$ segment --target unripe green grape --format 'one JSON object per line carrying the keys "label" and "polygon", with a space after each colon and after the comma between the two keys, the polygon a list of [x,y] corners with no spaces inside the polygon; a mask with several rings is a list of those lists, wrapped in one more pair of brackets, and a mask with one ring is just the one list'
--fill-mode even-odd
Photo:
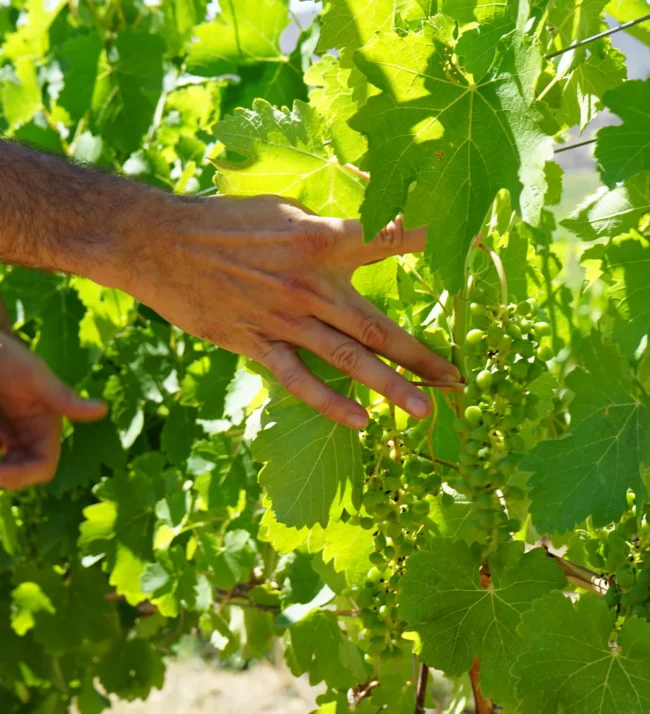
{"label": "unripe green grape", "polygon": [[[386,547],[387,543],[386,537],[381,531],[374,537],[373,541],[375,549],[381,551]],[[387,530],[391,527],[389,526]]]}
{"label": "unripe green grape", "polygon": [[486,426],[480,426],[473,429],[470,433],[471,439],[479,442],[483,442],[488,439],[489,435],[489,428]]}
{"label": "unripe green grape", "polygon": [[615,576],[617,582],[620,587],[626,590],[632,587],[636,583],[636,579],[633,573],[628,567],[624,566],[617,569]]}
{"label": "unripe green grape", "polygon": [[637,571],[636,576],[636,582],[640,585],[646,586],[650,586],[650,568],[644,566],[644,567]]}
{"label": "unripe green grape", "polygon": [[585,550],[588,554],[594,554],[598,552],[601,544],[599,539],[595,538],[591,538],[586,540],[584,544]]}
{"label": "unripe green grape", "polygon": [[486,294],[482,287],[477,286],[473,286],[470,291],[469,296],[472,301],[476,303],[482,304],[486,304]]}
{"label": "unripe green grape", "polygon": [[477,375],[476,382],[477,386],[484,392],[487,392],[492,384],[493,380],[493,376],[490,370],[483,370]]}
{"label": "unripe green grape", "polygon": [[408,529],[416,527],[418,525],[418,521],[415,519],[413,514],[409,511],[402,511],[398,517],[398,521],[403,527]]}
{"label": "unripe green grape", "polygon": [[531,312],[531,305],[527,302],[523,301],[518,303],[516,309],[517,313],[522,316],[528,316]]}
{"label": "unripe green grape", "polygon": [[392,560],[395,556],[396,552],[395,547],[391,545],[387,545],[383,552],[385,557],[389,560]]}
{"label": "unripe green grape", "polygon": [[481,442],[476,441],[472,440],[468,440],[465,445],[465,451],[469,454],[474,456],[478,454],[479,449],[482,447]]}
{"label": "unripe green grape", "polygon": [[519,425],[523,419],[525,415],[525,407],[521,404],[513,404],[510,408],[510,414],[516,421],[515,426]]}
{"label": "unripe green grape", "polygon": [[378,655],[382,653],[385,648],[385,638],[377,636],[371,639],[368,644],[368,650],[371,654]]}
{"label": "unripe green grape", "polygon": [[371,530],[375,527],[375,523],[373,519],[369,517],[362,517],[359,524],[363,530]]}
{"label": "unripe green grape", "polygon": [[412,481],[409,485],[409,490],[413,493],[417,495],[422,495],[426,493],[427,489],[427,479],[424,477],[418,477]]}
{"label": "unripe green grape", "polygon": [[533,327],[537,338],[540,339],[546,336],[550,336],[552,333],[552,328],[547,322],[543,321],[539,321],[534,323]]}
{"label": "unripe green grape", "polygon": [[537,351],[537,357],[542,361],[546,362],[552,359],[556,355],[551,345],[547,344],[541,344]]}
{"label": "unripe green grape", "polygon": [[531,329],[532,329],[533,325],[532,321],[526,319],[522,319],[518,323],[523,334],[526,334],[530,333]]}
{"label": "unripe green grape", "polygon": [[521,436],[517,434],[513,434],[506,439],[506,444],[509,451],[523,451],[525,448],[525,443]]}
{"label": "unripe green grape", "polygon": [[430,505],[428,501],[424,500],[420,500],[413,503],[411,507],[412,512],[420,517],[424,517],[428,515],[430,510]]}
{"label": "unripe green grape", "polygon": [[589,558],[591,565],[596,568],[601,569],[605,567],[605,560],[600,553],[593,553]]}
{"label": "unripe green grape", "polygon": [[466,433],[470,431],[471,427],[470,423],[464,419],[456,419],[454,422],[454,429],[459,433]]}
{"label": "unripe green grape", "polygon": [[388,605],[384,604],[379,608],[378,612],[380,617],[385,620],[389,618],[391,613],[391,609]]}
{"label": "unripe green grape", "polygon": [[619,566],[625,562],[625,556],[621,553],[614,550],[610,550],[605,559],[605,566],[608,572],[614,572]]}
{"label": "unripe green grape", "polygon": [[369,561],[374,565],[380,566],[385,564],[385,559],[383,555],[379,551],[375,551],[369,554]]}
{"label": "unripe green grape", "polygon": [[415,544],[411,541],[405,541],[400,547],[400,556],[407,557],[411,555],[415,550]]}
{"label": "unripe green grape", "polygon": [[466,385],[463,391],[466,398],[470,401],[474,402],[479,400],[481,396],[481,391],[474,382]]}
{"label": "unripe green grape", "polygon": [[466,451],[462,451],[458,458],[460,464],[470,466],[474,465],[477,461],[477,456],[470,454]]}
{"label": "unripe green grape", "polygon": [[370,512],[375,508],[377,504],[383,500],[383,496],[380,492],[376,491],[366,491],[362,497],[362,503],[365,508]]}
{"label": "unripe green grape", "polygon": [[486,331],[487,337],[487,342],[490,347],[497,348],[500,340],[504,333],[503,329],[498,325],[493,325]]}
{"label": "unripe green grape", "polygon": [[378,620],[371,626],[371,631],[374,636],[385,636],[388,632],[388,626],[384,621]]}
{"label": "unripe green grape", "polygon": [[488,480],[489,484],[492,489],[501,489],[505,485],[506,481],[506,476],[502,472],[492,469],[489,473]]}
{"label": "unripe green grape", "polygon": [[378,422],[383,431],[392,431],[392,421],[391,417],[387,414],[381,414],[378,419]]}
{"label": "unripe green grape", "polygon": [[643,603],[650,597],[650,589],[646,586],[635,584],[625,593],[621,596],[621,604],[625,607]]}
{"label": "unripe green grape", "polygon": [[475,500],[475,506],[481,510],[492,509],[494,504],[493,498],[490,493],[484,492],[479,495]]}
{"label": "unripe green grape", "polygon": [[402,529],[400,525],[396,522],[390,523],[386,526],[386,535],[391,538],[394,542],[400,537],[402,533]]}
{"label": "unripe green grape", "polygon": [[507,326],[507,334],[514,340],[513,347],[516,342],[521,341],[522,334],[521,330],[517,324],[512,323]]}
{"label": "unripe green grape", "polygon": [[368,425],[366,429],[366,434],[376,441],[380,441],[383,435],[383,431],[380,425],[376,421],[371,421]]}
{"label": "unripe green grape", "polygon": [[477,426],[480,424],[483,413],[479,407],[475,405],[471,405],[466,408],[464,414],[465,419],[469,424],[473,426]]}
{"label": "unripe green grape", "polygon": [[528,382],[533,382],[544,374],[547,370],[546,364],[538,359],[536,359],[529,367],[527,376]]}
{"label": "unripe green grape", "polygon": [[513,341],[512,337],[508,334],[501,335],[501,337],[497,345],[497,348],[500,354],[507,354],[510,350],[512,346]]}
{"label": "unripe green grape", "polygon": [[520,360],[511,365],[510,372],[513,378],[521,381],[526,379],[528,374],[529,368],[529,363],[524,360]]}
{"label": "unripe green grape", "polygon": [[397,514],[395,510],[391,509],[391,510],[383,520],[385,521],[383,522],[396,522],[397,520]]}
{"label": "unripe green grape", "polygon": [[366,577],[368,582],[375,584],[379,582],[383,577],[384,571],[375,566],[373,566],[368,572]]}
{"label": "unripe green grape", "polygon": [[514,390],[514,385],[509,380],[505,380],[499,384],[497,389],[497,393],[505,399],[508,399]]}
{"label": "unripe green grape", "polygon": [[624,554],[628,549],[628,545],[625,538],[619,533],[612,531],[608,534],[607,539],[608,545],[612,548],[619,550]]}
{"label": "unripe green grape", "polygon": [[427,475],[426,484],[426,489],[428,493],[434,493],[438,491],[441,487],[442,483],[442,479],[440,475],[436,473],[432,473]]}
{"label": "unripe green grape", "polygon": [[371,628],[376,621],[377,617],[374,611],[367,608],[365,608],[360,611],[359,615],[364,628],[368,629]]}
{"label": "unripe green grape", "polygon": [[630,615],[645,619],[648,619],[650,616],[650,610],[647,603],[633,605],[630,612]]}
{"label": "unripe green grape", "polygon": [[514,348],[516,352],[526,359],[533,357],[535,353],[535,349],[533,343],[529,341],[525,340],[521,340],[514,343]]}
{"label": "unripe green grape", "polygon": [[505,526],[509,532],[513,532],[514,533],[518,532],[521,528],[521,521],[515,518],[511,518],[506,521]]}
{"label": "unripe green grape", "polygon": [[485,485],[487,476],[488,475],[486,470],[482,468],[473,469],[469,476],[468,481],[470,486],[475,489],[481,488]]}
{"label": "unripe green grape", "polygon": [[396,604],[397,600],[397,595],[394,591],[390,591],[386,593],[385,599],[386,605],[392,607]]}
{"label": "unripe green grape", "polygon": [[384,489],[393,492],[397,491],[401,488],[402,484],[401,479],[395,476],[387,476],[384,480]]}
{"label": "unripe green grape", "polygon": [[394,589],[397,588],[400,582],[400,578],[399,574],[395,573],[389,578],[388,585],[389,587]]}
{"label": "unripe green grape", "polygon": [[613,585],[609,587],[609,588],[603,598],[608,607],[613,608],[617,606],[620,601],[621,597],[620,591]]}
{"label": "unripe green grape", "polygon": [[524,391],[520,388],[514,387],[512,392],[509,398],[512,404],[521,404],[525,397]]}
{"label": "unripe green grape", "polygon": [[539,412],[535,405],[527,405],[525,409],[525,414],[526,418],[532,421],[537,421],[539,417]]}
{"label": "unripe green grape", "polygon": [[382,520],[386,518],[392,510],[391,506],[387,503],[383,502],[378,504],[375,508],[375,518]]}
{"label": "unripe green grape", "polygon": [[466,343],[471,346],[476,346],[483,340],[484,334],[483,330],[477,329],[472,329],[467,333],[466,338]]}
{"label": "unripe green grape", "polygon": [[470,305],[470,313],[475,316],[481,316],[485,314],[486,310],[485,305],[473,301]]}
{"label": "unripe green grape", "polygon": [[450,507],[454,505],[455,501],[454,497],[450,494],[446,492],[444,492],[441,497],[441,505],[444,507]]}
{"label": "unripe green grape", "polygon": [[374,590],[370,588],[365,587],[360,590],[355,599],[356,604],[362,609],[370,607],[373,601],[374,595]]}
{"label": "unripe green grape", "polygon": [[485,412],[482,417],[482,424],[488,428],[493,426],[496,424],[497,418],[496,414],[489,412]]}
{"label": "unripe green grape", "polygon": [[387,475],[392,476],[400,477],[403,473],[403,467],[401,463],[392,459],[387,461],[383,465]]}
{"label": "unripe green grape", "polygon": [[428,546],[429,542],[427,537],[425,533],[421,533],[416,536],[415,541],[415,545],[419,548],[425,548]]}

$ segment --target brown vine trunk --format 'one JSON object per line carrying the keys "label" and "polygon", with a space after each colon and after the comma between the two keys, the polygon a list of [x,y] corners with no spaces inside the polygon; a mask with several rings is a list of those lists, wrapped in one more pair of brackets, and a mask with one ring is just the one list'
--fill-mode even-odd
{"label": "brown vine trunk", "polygon": [[476,714],[494,714],[494,707],[492,701],[484,698],[481,692],[478,682],[480,671],[480,664],[478,658],[475,658],[469,674],[473,692],[475,704],[475,710]]}
{"label": "brown vine trunk", "polygon": [[416,701],[415,714],[425,714],[425,702],[429,670],[428,666],[424,664],[421,665],[419,680],[417,686]]}

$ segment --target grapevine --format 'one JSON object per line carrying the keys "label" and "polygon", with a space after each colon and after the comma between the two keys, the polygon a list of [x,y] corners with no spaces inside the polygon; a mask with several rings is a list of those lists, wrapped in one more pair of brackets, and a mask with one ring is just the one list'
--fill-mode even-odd
{"label": "grapevine", "polygon": [[4,136],[198,201],[219,193],[240,196],[275,194],[332,218],[359,222],[366,243],[390,224],[421,232],[423,251],[365,265],[350,278],[359,295],[459,369],[462,381],[451,386],[392,366],[432,397],[431,413],[420,421],[316,356],[300,353],[308,368],[335,391],[360,403],[371,419],[360,433],[335,424],[293,397],[259,365],[183,333],[132,297],[79,277],[0,265],[0,292],[13,333],[82,395],[107,400],[111,415],[99,423],[64,425],[58,474],[50,484],[0,496],[0,711],[4,714],[100,714],[113,699],[145,699],[165,682],[166,663],[188,642],[219,667],[246,667],[267,658],[316,685],[313,714],[535,713],[646,714],[650,707],[650,213],[650,79],[644,77],[650,44],[647,4],[638,0],[511,3],[325,0],[316,20],[299,4],[273,0],[220,3],[128,0],[73,1],[9,0],[0,4],[0,132]]}

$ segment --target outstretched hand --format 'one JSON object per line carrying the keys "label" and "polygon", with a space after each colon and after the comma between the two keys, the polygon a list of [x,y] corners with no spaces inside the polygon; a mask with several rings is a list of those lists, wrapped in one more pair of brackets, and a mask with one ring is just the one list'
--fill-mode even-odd
{"label": "outstretched hand", "polygon": [[0,454],[4,454],[4,459],[0,459],[0,488],[10,490],[49,481],[54,476],[60,456],[60,445],[63,416],[75,421],[92,421],[102,418],[108,410],[103,403],[81,398],[53,374],[42,360],[7,332],[0,330],[0,436]]}
{"label": "outstretched hand", "polygon": [[266,366],[293,395],[333,420],[357,429],[365,427],[369,418],[362,406],[332,390],[310,373],[296,352],[300,347],[311,351],[354,379],[370,387],[417,418],[427,417],[432,407],[429,397],[379,358],[378,354],[425,380],[447,383],[453,388],[460,378],[457,368],[421,344],[360,295],[350,282],[356,268],[391,256],[424,250],[425,230],[405,231],[399,219],[366,245],[358,221],[317,217],[295,202],[272,196],[241,198],[222,196],[178,205],[172,219],[162,218],[158,235],[150,235],[138,251],[140,261],[125,289],[183,330],[231,351],[248,356]]}

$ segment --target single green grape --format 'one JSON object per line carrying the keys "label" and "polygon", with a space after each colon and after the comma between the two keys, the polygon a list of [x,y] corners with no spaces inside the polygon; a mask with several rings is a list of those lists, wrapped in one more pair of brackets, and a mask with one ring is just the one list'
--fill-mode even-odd
{"label": "single green grape", "polygon": [[483,413],[479,406],[474,405],[466,407],[464,414],[465,419],[469,424],[473,426],[477,426],[480,424]]}
{"label": "single green grape", "polygon": [[480,372],[477,376],[476,381],[477,386],[484,392],[488,391],[493,382],[493,375],[491,371],[485,369]]}

